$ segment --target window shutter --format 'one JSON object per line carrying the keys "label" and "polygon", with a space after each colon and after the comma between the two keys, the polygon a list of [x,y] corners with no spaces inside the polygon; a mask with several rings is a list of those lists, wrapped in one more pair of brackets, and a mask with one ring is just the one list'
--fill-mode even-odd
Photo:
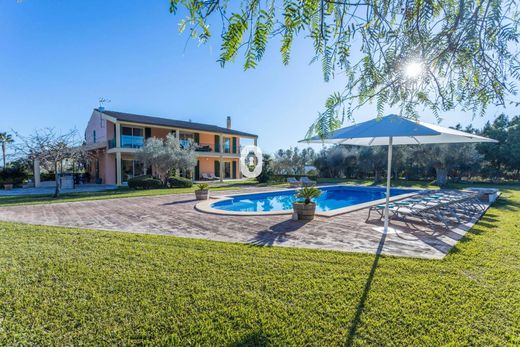
{"label": "window shutter", "polygon": [[219,177],[220,179],[220,162],[217,160],[215,160],[214,163],[214,169],[215,173],[214,171],[215,176]]}
{"label": "window shutter", "polygon": [[215,151],[216,152],[220,152],[220,137],[219,135],[215,135],[214,137]]}
{"label": "window shutter", "polygon": [[195,168],[195,179],[198,180],[200,179],[200,164],[199,160],[197,160],[197,164]]}
{"label": "window shutter", "polygon": [[235,179],[237,178],[237,163],[238,162],[234,161],[232,163],[232,178]]}
{"label": "window shutter", "polygon": [[236,137],[232,137],[232,153],[237,153],[237,139]]}

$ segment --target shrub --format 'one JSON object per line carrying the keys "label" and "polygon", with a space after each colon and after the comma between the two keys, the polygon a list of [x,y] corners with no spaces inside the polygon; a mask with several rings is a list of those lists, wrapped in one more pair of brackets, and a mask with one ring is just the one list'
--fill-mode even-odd
{"label": "shrub", "polygon": [[129,179],[128,181],[128,185],[130,188],[137,189],[154,189],[161,188],[162,184],[161,180],[148,176],[144,175],[146,176],[137,176]]}
{"label": "shrub", "polygon": [[209,186],[208,184],[204,183],[199,183],[201,184],[197,184],[198,191],[199,190],[208,190]]}
{"label": "shrub", "polygon": [[269,182],[272,178],[273,174],[272,165],[272,160],[270,156],[271,155],[265,154],[263,156],[263,164],[262,171],[258,177],[256,177],[256,180],[260,183],[265,183]]}
{"label": "shrub", "polygon": [[299,198],[303,198],[304,200],[304,204],[308,204],[312,202],[312,199],[319,197],[321,195],[321,191],[318,188],[314,187],[304,187],[297,192],[296,197]]}
{"label": "shrub", "polygon": [[8,167],[0,171],[0,185],[7,184],[12,184],[15,186],[19,186],[21,185],[27,180],[28,176],[26,172],[21,168],[13,167]]}
{"label": "shrub", "polygon": [[168,181],[170,187],[181,188],[190,188],[193,186],[193,182],[189,179],[181,177],[175,176],[173,176],[169,178]]}

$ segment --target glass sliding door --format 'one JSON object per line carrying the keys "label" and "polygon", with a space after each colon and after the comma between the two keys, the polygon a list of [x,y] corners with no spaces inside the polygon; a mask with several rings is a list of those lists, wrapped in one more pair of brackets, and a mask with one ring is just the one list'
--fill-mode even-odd
{"label": "glass sliding door", "polygon": [[142,163],[138,161],[134,160],[127,160],[123,159],[121,162],[122,177],[122,181],[127,183],[129,179],[136,176],[140,176],[144,174],[144,167]]}
{"label": "glass sliding door", "polygon": [[225,162],[224,163],[224,178],[226,179],[230,179],[232,177],[231,170],[231,162],[227,161]]}

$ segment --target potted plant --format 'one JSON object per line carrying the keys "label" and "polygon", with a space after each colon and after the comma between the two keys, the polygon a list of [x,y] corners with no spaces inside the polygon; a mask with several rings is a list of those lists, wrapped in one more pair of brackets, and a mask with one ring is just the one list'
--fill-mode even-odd
{"label": "potted plant", "polygon": [[310,220],[314,219],[316,204],[311,200],[318,197],[321,195],[321,191],[315,187],[304,187],[297,192],[296,197],[305,199],[302,201],[298,201],[293,203],[293,208],[294,212],[297,216],[298,220]]}
{"label": "potted plant", "polygon": [[195,190],[196,199],[199,200],[207,200],[209,197],[209,185],[205,183],[200,183],[202,184],[197,184],[197,190]]}

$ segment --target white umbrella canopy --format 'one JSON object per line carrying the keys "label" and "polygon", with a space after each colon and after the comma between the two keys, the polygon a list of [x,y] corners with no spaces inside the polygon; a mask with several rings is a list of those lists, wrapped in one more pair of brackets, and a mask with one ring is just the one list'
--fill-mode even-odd
{"label": "white umbrella canopy", "polygon": [[310,143],[326,143],[365,146],[388,146],[388,162],[384,232],[388,232],[388,209],[390,194],[390,183],[391,171],[392,149],[392,145],[417,145],[428,144],[461,143],[498,142],[498,141],[484,137],[429,123],[409,120],[394,114],[377,119],[374,119],[354,125],[336,130],[323,139],[317,136],[300,141]]}
{"label": "white umbrella canopy", "polygon": [[429,123],[409,120],[396,115],[389,115],[378,119],[374,119],[354,125],[336,130],[324,139],[317,136],[299,142],[318,143],[324,143],[343,144],[365,146],[374,146],[389,145],[390,138],[393,138],[393,145],[439,144],[444,143],[498,142],[498,141],[480,136]]}

